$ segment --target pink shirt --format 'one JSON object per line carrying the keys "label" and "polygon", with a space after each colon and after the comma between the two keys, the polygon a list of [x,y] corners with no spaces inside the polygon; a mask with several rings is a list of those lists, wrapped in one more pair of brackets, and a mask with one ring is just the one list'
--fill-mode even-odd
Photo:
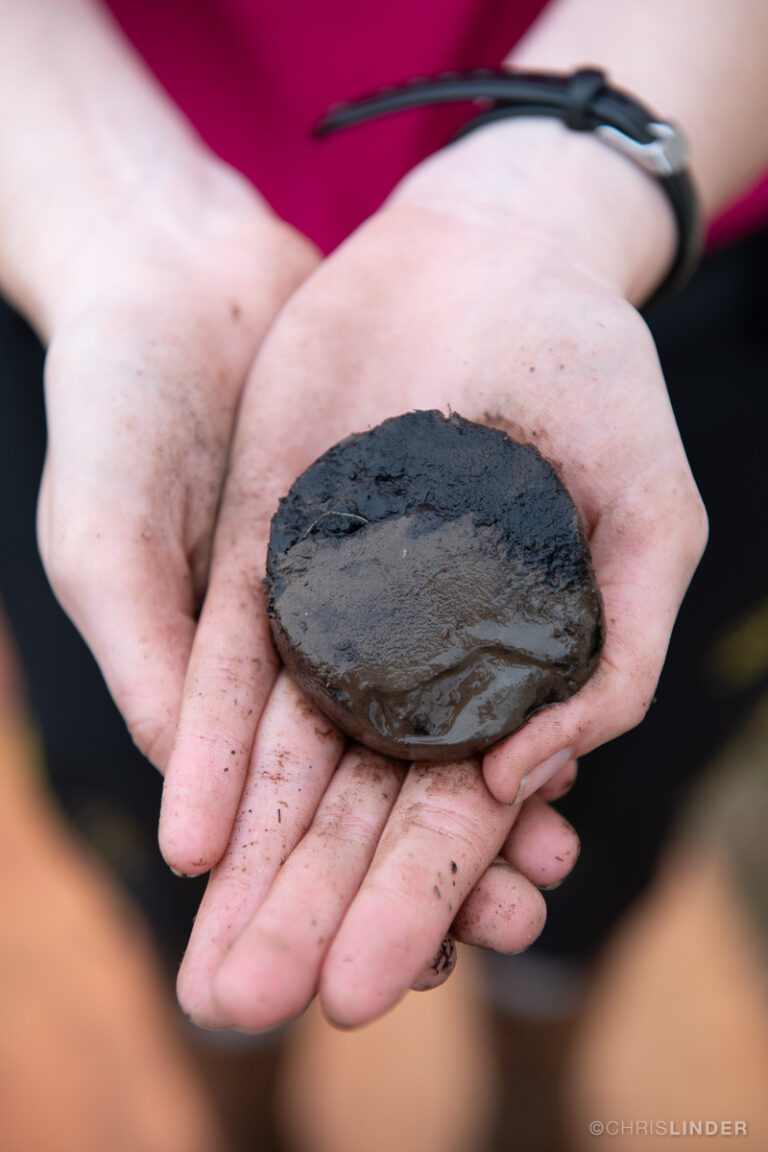
{"label": "pink shirt", "polygon": [[[371,93],[381,86],[445,70],[498,65],[545,5],[546,0],[360,0],[105,0],[141,55],[214,152],[245,174],[283,217],[328,252],[376,209],[407,170],[447,141],[453,129],[466,115],[466,107],[414,110],[318,142],[310,131],[332,103]],[[712,234],[721,241],[768,217],[768,183],[766,179],[749,199],[715,224]]]}

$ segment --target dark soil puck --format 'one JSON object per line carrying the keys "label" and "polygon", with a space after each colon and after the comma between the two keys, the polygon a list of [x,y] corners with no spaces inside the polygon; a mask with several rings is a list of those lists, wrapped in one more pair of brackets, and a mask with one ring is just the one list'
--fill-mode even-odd
{"label": "dark soil puck", "polygon": [[595,670],[604,637],[603,613],[585,535],[572,499],[549,463],[531,445],[521,445],[499,431],[435,411],[421,411],[388,420],[372,430],[349,437],[325,453],[297,479],[272,520],[265,587],[273,635],[279,654],[304,693],[348,734],[376,750],[402,758],[444,760],[476,754],[522,725],[534,711],[572,696]]}

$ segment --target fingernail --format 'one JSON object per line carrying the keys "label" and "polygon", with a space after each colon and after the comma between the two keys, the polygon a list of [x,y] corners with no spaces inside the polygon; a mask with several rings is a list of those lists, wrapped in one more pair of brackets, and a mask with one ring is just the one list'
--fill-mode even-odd
{"label": "fingernail", "polygon": [[190,878],[190,874],[187,874],[177,870],[169,865],[170,870],[176,877],[185,879]]}
{"label": "fingernail", "polygon": [[516,799],[522,801],[528,798],[562,769],[566,763],[573,758],[574,754],[570,747],[559,751],[540,764],[526,773],[521,782],[520,788]]}

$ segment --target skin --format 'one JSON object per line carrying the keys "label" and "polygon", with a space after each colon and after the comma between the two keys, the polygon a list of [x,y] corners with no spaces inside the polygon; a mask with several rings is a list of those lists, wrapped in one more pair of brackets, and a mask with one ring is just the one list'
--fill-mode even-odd
{"label": "skin", "polygon": [[[160,835],[167,861],[184,873],[215,868],[179,982],[183,1005],[207,1024],[264,1027],[288,1016],[317,988],[327,1013],[345,1026],[363,1023],[392,1005],[430,962],[464,900],[455,931],[496,946],[527,944],[542,920],[529,872],[547,864],[541,827],[516,843],[517,874],[495,865],[528,789],[573,768],[572,759],[638,722],[652,698],[674,617],[706,538],[705,517],[680,444],[652,342],[636,310],[668,267],[675,238],[668,206],[648,177],[593,139],[536,121],[489,126],[419,167],[378,215],[321,267],[306,243],[275,220],[257,195],[207,153],[87,0],[3,0],[0,211],[0,284],[51,343],[46,385],[51,441],[40,503],[40,546],[52,584],[90,644],[135,738],[167,776]],[[478,764],[465,761],[432,792],[423,772],[409,771],[386,813],[376,772],[361,780],[352,753],[341,761],[341,785],[330,779],[343,751],[335,735],[300,708],[278,671],[267,635],[259,584],[269,515],[295,475],[339,437],[408,408],[448,406],[535,442],[559,469],[586,519],[609,632],[600,672],[574,700],[542,713]],[[766,83],[760,3],[664,5],[564,0],[535,27],[512,61],[545,68],[598,60],[687,128],[707,212],[756,174],[768,151],[760,130]],[[368,818],[356,838],[300,837],[344,785]],[[292,911],[308,898],[292,849],[310,855],[318,877],[310,896],[325,942],[302,937]],[[283,775],[296,789],[292,820],[273,832]],[[442,896],[446,860],[460,863],[455,902]],[[339,890],[339,853],[353,857]]]}
{"label": "skin", "polygon": [[[236,816],[236,831],[222,860],[214,867],[179,976],[179,999],[196,1020],[209,1027],[240,1026],[254,1031],[270,1027],[298,1015],[319,989],[327,1015],[339,1025],[352,1026],[360,1021],[350,1011],[350,1001],[363,1002],[359,1015],[368,1019],[388,1009],[413,984],[418,984],[450,927],[459,939],[515,953],[528,946],[544,925],[544,902],[535,885],[557,883],[569,872],[578,854],[578,840],[572,828],[537,796],[521,806],[526,818],[509,831],[522,803],[502,805],[489,794],[477,762],[414,768],[352,745],[339,757],[342,739],[283,674],[278,679],[259,728],[252,764]],[[325,979],[336,964],[344,970],[339,995]],[[402,918],[404,901],[412,914]]]}
{"label": "skin", "polygon": [[[243,397],[212,561],[209,589],[193,649],[177,742],[167,776],[160,840],[167,857],[188,872],[217,859],[227,841],[244,771],[252,782],[263,757],[300,740],[315,765],[309,725],[282,709],[279,696],[271,697],[250,761],[231,756],[226,777],[218,776],[216,813],[197,799],[210,777],[211,757],[196,754],[201,732],[220,730],[229,681],[207,654],[223,645],[246,669],[262,606],[230,592],[243,572],[261,572],[270,511],[295,474],[342,435],[414,407],[451,409],[534,442],[557,465],[585,520],[608,623],[604,655],[595,678],[572,701],[546,711],[486,757],[482,779],[476,765],[456,767],[435,805],[424,768],[412,767],[382,833],[376,856],[319,966],[317,985],[325,1010],[337,1023],[359,1024],[393,1005],[435,951],[452,918],[445,904],[430,899],[446,845],[462,849],[461,883],[478,876],[496,855],[517,813],[513,802],[524,774],[555,754],[570,760],[637,722],[650,702],[675,612],[703,547],[705,522],[647,330],[604,273],[564,254],[555,234],[531,245],[516,209],[490,211],[462,198],[460,179],[449,212],[447,187],[459,153],[474,153],[476,171],[484,148],[470,138],[422,167],[383,210],[319,268],[292,297],[269,332]],[[212,1000],[202,988],[220,960],[223,938],[203,907],[180,983],[182,1003],[208,1020],[265,1026],[254,1000],[278,981],[262,964],[294,946],[264,938],[261,911],[252,918],[212,979]],[[247,714],[232,722],[227,713],[233,749],[250,748],[253,721]],[[431,810],[427,823],[439,836],[424,836],[410,816],[414,795]],[[294,900],[287,878],[268,898],[288,919]],[[312,412],[312,421],[296,421],[295,412]],[[258,692],[259,669],[254,670],[250,692]],[[515,324],[508,323],[509,301],[515,303]]]}

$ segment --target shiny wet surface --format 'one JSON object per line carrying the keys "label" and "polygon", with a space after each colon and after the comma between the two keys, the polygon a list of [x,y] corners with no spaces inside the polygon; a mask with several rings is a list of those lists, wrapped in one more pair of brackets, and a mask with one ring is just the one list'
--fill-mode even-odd
{"label": "shiny wet surface", "polygon": [[602,638],[602,607],[590,565],[588,549],[575,508],[552,468],[532,447],[519,445],[498,431],[435,412],[419,412],[394,419],[329,451],[299,478],[273,521],[268,582],[273,629],[278,648],[306,694],[354,737],[394,755],[433,759],[474,754],[519,727],[534,710],[572,695],[594,670]]}

